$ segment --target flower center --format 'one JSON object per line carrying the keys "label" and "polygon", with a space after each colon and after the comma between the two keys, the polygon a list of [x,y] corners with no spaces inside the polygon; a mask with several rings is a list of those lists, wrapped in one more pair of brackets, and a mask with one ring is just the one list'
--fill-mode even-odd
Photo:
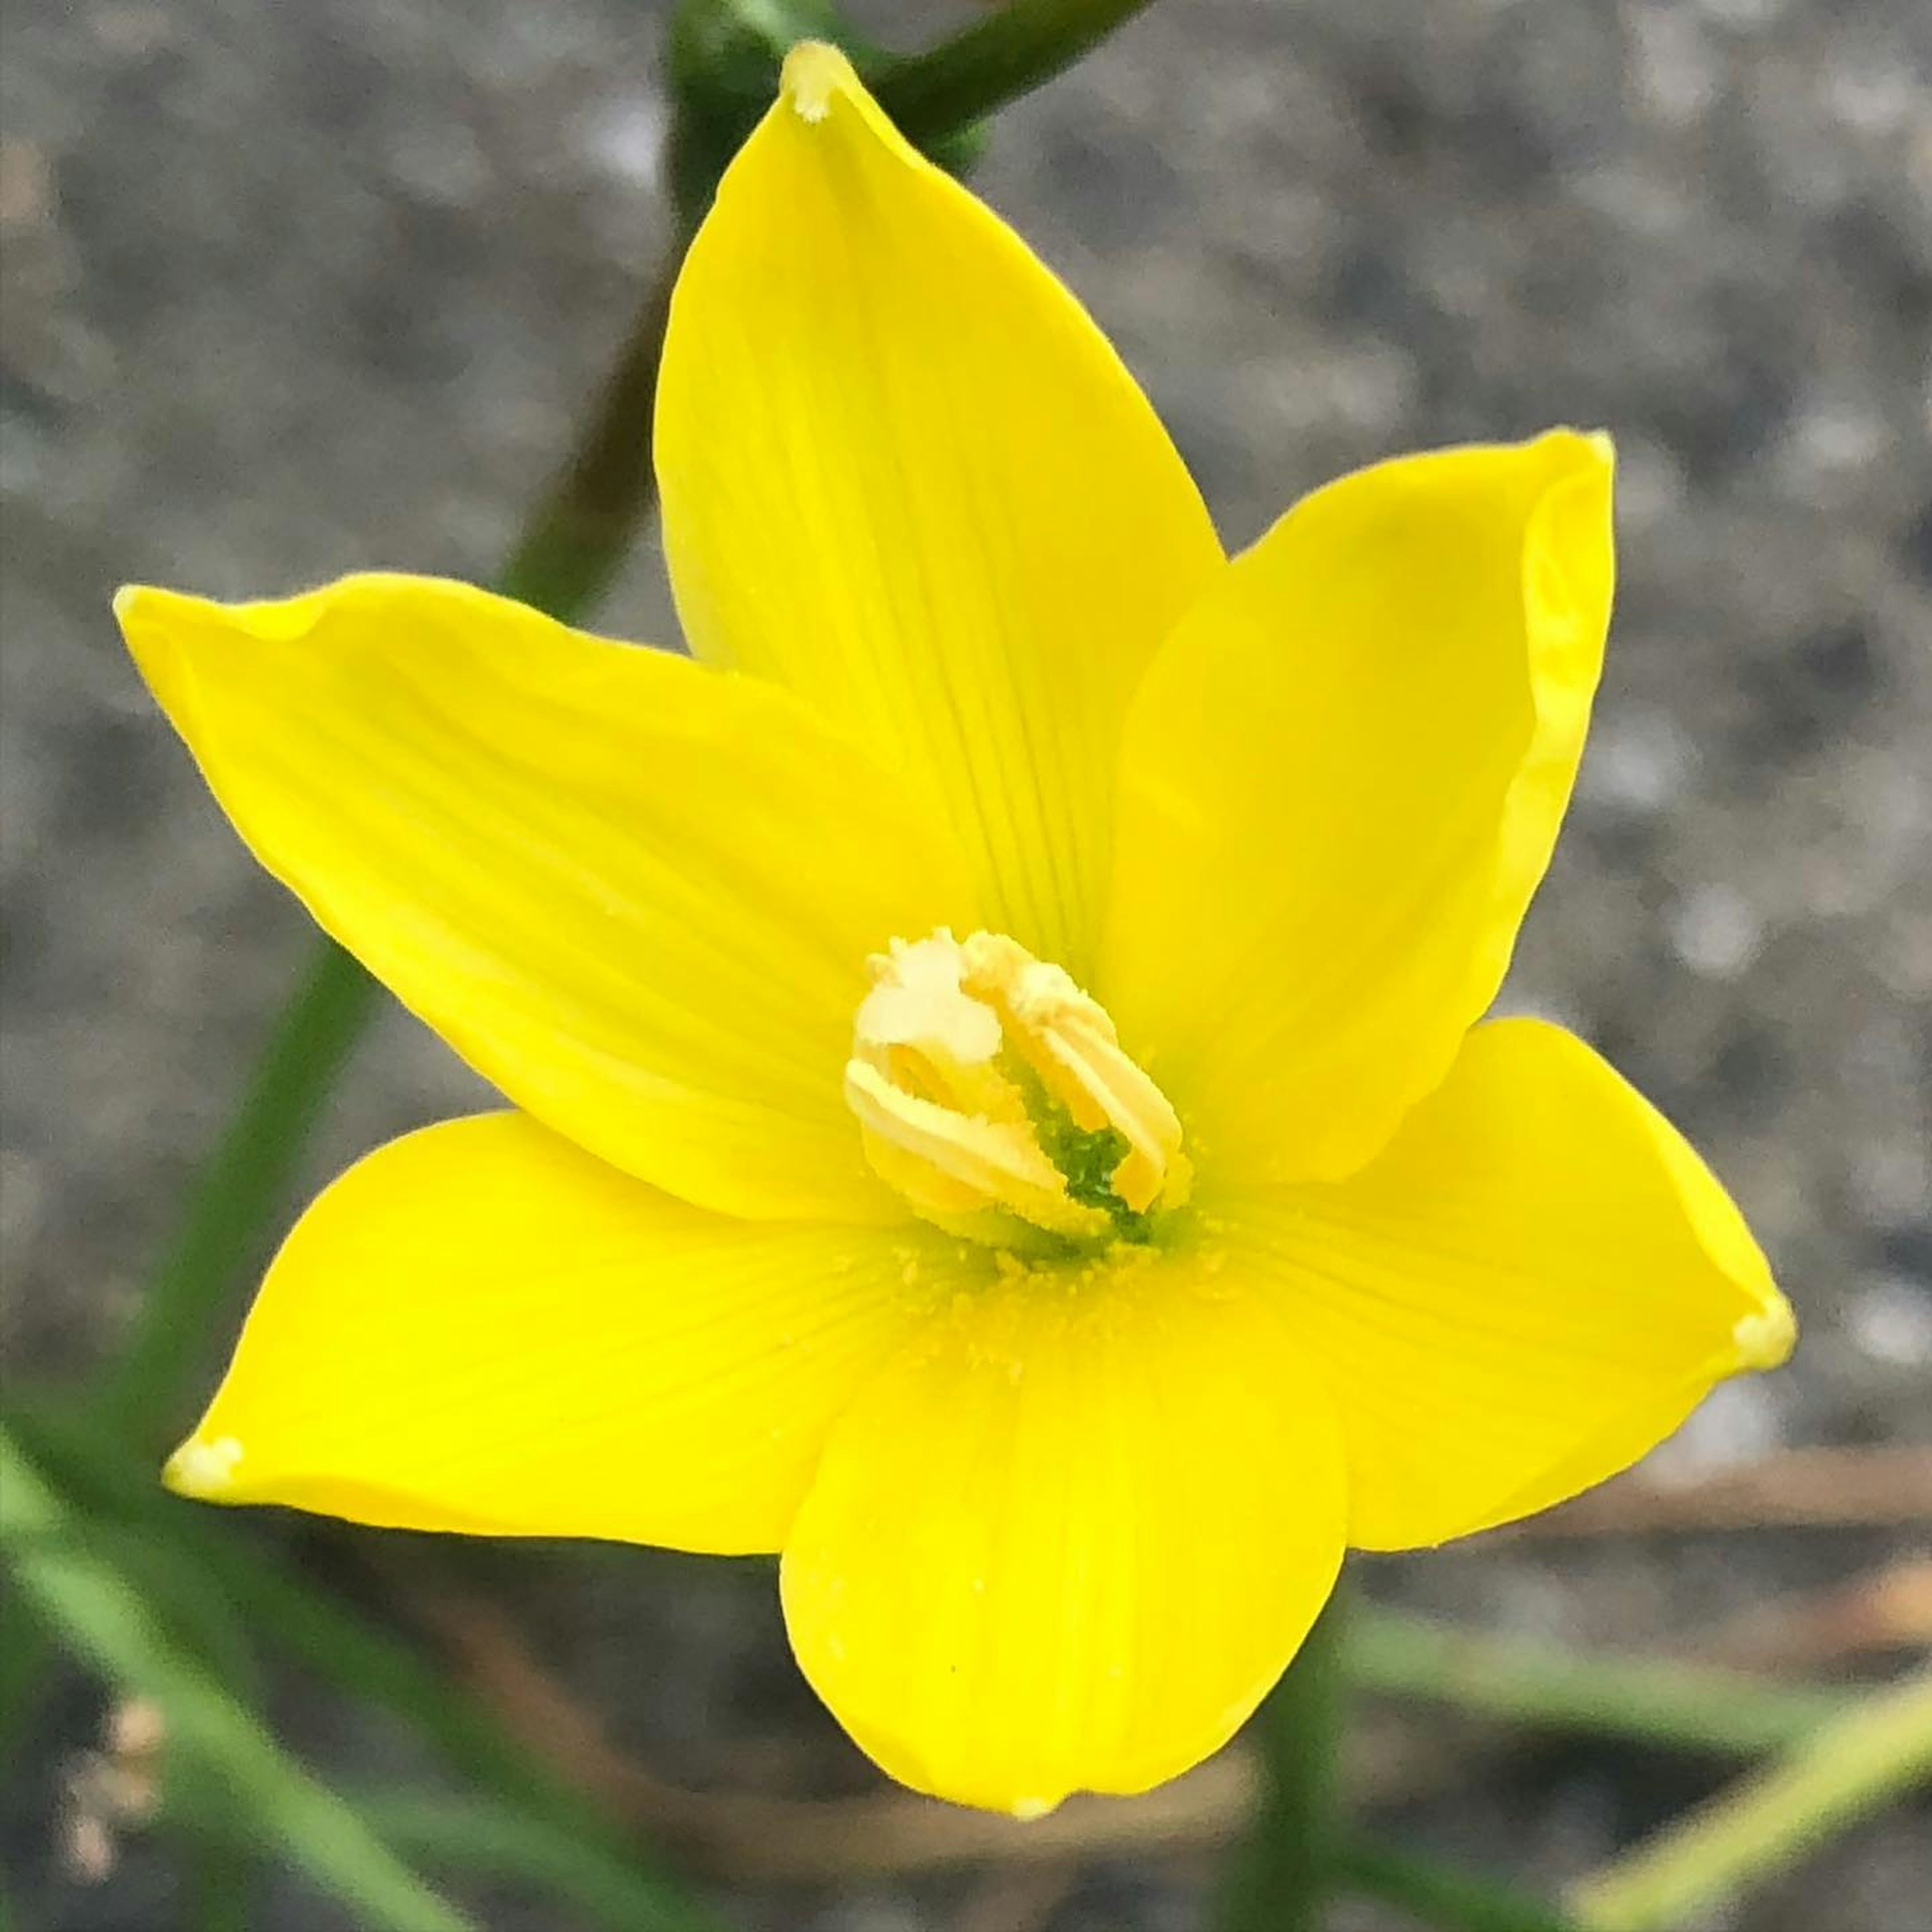
{"label": "flower center", "polygon": [[1040,961],[1006,935],[978,931],[962,942],[944,928],[914,942],[898,941],[868,962],[874,986],[858,1009],[844,1085],[872,1164],[923,1217],[954,1233],[1001,1246],[1088,1246],[1145,1236],[1153,1212],[1184,1202],[1192,1177],[1177,1116],[1160,1088],[1120,1048],[1111,1017],[1058,965]]}

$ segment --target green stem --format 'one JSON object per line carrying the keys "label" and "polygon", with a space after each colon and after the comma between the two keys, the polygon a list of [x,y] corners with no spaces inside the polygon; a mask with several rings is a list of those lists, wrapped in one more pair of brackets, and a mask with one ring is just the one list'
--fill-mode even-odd
{"label": "green stem", "polygon": [[635,324],[618,355],[599,402],[574,448],[533,512],[494,586],[501,593],[568,622],[589,610],[603,596],[655,501],[652,428],[655,400],[673,289],[689,238],[682,232],[674,238],[644,296]]}
{"label": "green stem", "polygon": [[289,1760],[222,1684],[161,1634],[141,1594],[84,1535],[84,1526],[0,1429],[0,1552],[20,1597],[40,1622],[113,1684],[153,1697],[164,1714],[168,1751],[186,1756],[201,1774],[218,1779],[226,1803],[262,1841],[277,1845],[291,1864],[346,1906],[374,1932],[469,1932],[469,1923],[393,1856],[352,1808]]}
{"label": "green stem", "polygon": [[132,1438],[150,1438],[170,1425],[178,1395],[201,1359],[218,1302],[261,1240],[264,1226],[288,1187],[299,1156],[326,1097],[378,1001],[376,985],[347,954],[326,940],[314,951],[255,1069],[239,1105],[194,1183],[182,1220],[154,1274],[134,1331],[99,1395],[100,1417],[113,1428]]}
{"label": "green stem", "polygon": [[1332,1868],[1337,1885],[1392,1902],[1418,1918],[1450,1932],[1582,1932],[1576,1922],[1552,1904],[1492,1882],[1362,1840],[1345,1840],[1336,1851]]}
{"label": "green stem", "polygon": [[1231,1862],[1220,1919],[1222,1932],[1315,1932],[1332,1877],[1340,1816],[1340,1751],[1343,1724],[1342,1654],[1348,1608],[1345,1586],[1335,1592],[1282,1678],[1261,1708],[1252,1732],[1260,1748],[1263,1774],[1261,1798],[1247,1838]]}
{"label": "green stem", "polygon": [[1844,1828],[1906,1792],[1932,1788],[1932,1668],[1865,1700],[1801,1745],[1580,1883],[1570,1897],[1577,1919],[1592,1932],[1670,1932],[1700,1912],[1793,1863]]}
{"label": "green stem", "polygon": [[1458,1629],[1399,1611],[1364,1608],[1351,1622],[1346,1654],[1349,1677],[1359,1690],[1435,1701],[1508,1724],[1627,1738],[1640,1743],[1743,1757],[1785,1748],[1846,1712],[1854,1700],[1844,1691],[1821,1686],[1786,1685],[1710,1666],[1580,1652],[1532,1640]]}
{"label": "green stem", "polygon": [[908,140],[924,146],[940,141],[1053,77],[1150,3],[1150,0],[1012,0],[936,47],[893,63],[873,79],[876,97]]}

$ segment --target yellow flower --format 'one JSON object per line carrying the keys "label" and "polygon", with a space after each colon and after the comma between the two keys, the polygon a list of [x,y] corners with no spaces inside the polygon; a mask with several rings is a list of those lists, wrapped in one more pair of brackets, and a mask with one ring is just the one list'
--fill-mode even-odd
{"label": "yellow flower", "polygon": [[1391,461],[1318,490],[1232,562],[1150,406],[1079,307],[997,218],[906,146],[835,52],[808,45],[722,187],[676,292],[657,419],[665,547],[694,661],[582,635],[473,588],[399,576],[359,576],[288,602],[228,606],[136,589],[118,608],[145,676],[260,860],[514,1106],[414,1133],[364,1159],[308,1210],[269,1270],[223,1386],[168,1474],[187,1493],[434,1529],[618,1538],[718,1552],[782,1552],[784,1611],[804,1672],[860,1744],[897,1778],[963,1802],[1034,1814],[1076,1789],[1132,1792],[1176,1774],[1226,1740],[1284,1668],[1331,1587],[1344,1549],[1426,1546],[1540,1509],[1628,1464],[1675,1426],[1717,1379],[1786,1354],[1791,1318],[1736,1208],[1678,1134],[1585,1044],[1534,1020],[1481,1022],[1552,844],[1578,759],[1612,596],[1610,446],[1575,433]]}

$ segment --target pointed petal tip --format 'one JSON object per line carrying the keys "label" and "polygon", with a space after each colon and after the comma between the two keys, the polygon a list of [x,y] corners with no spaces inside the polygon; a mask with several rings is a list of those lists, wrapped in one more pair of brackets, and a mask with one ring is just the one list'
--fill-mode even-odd
{"label": "pointed petal tip", "polygon": [[131,622],[152,623],[170,614],[217,608],[214,601],[182,591],[142,583],[129,583],[118,588],[112,600],[112,612],[124,628]]}
{"label": "pointed petal tip", "polygon": [[1615,453],[1614,440],[1610,431],[1600,427],[1584,427],[1568,423],[1556,426],[1546,433],[1550,438],[1559,438],[1575,448],[1580,454],[1586,452],[1600,461],[1612,461]]}
{"label": "pointed petal tip", "polygon": [[830,43],[808,40],[799,43],[788,52],[781,73],[781,92],[801,120],[814,126],[826,119],[835,95],[860,88],[857,77],[844,53]]}
{"label": "pointed petal tip", "polygon": [[1607,483],[1613,476],[1616,462],[1614,440],[1607,430],[1564,424],[1548,429],[1520,447],[1538,454],[1556,470],[1562,481],[1588,476]]}
{"label": "pointed petal tip", "polygon": [[170,620],[201,605],[204,601],[185,594],[154,586],[137,583],[123,585],[116,591],[111,603],[113,614],[130,651],[146,666],[146,656],[165,640]]}
{"label": "pointed petal tip", "polygon": [[123,585],[115,594],[112,606],[125,649],[162,712],[184,734],[194,704],[193,645],[207,633],[208,601],[185,593],[144,584]]}
{"label": "pointed petal tip", "polygon": [[1786,1298],[1774,1288],[1768,1290],[1764,1305],[1740,1318],[1732,1332],[1740,1370],[1762,1371],[1774,1370],[1783,1365],[1790,1357],[1797,1341],[1797,1328],[1794,1313]]}
{"label": "pointed petal tip", "polygon": [[178,593],[146,584],[131,584],[121,586],[114,594],[111,607],[124,644],[137,670],[165,712],[173,715],[170,698],[178,695],[170,615],[182,600]]}
{"label": "pointed petal tip", "polygon": [[183,1443],[164,1464],[161,1479],[164,1486],[176,1494],[200,1501],[234,1500],[234,1471],[244,1454],[240,1441],[231,1436],[208,1437],[197,1434]]}
{"label": "pointed petal tip", "polygon": [[152,586],[132,583],[122,585],[115,591],[111,602],[113,614],[124,630],[130,622],[136,620],[142,604],[158,594]]}
{"label": "pointed petal tip", "polygon": [[225,604],[188,592],[137,582],[120,586],[112,599],[112,610],[129,649],[146,670],[152,655],[164,646],[180,642],[185,635],[203,634],[214,621],[233,624],[243,607]]}

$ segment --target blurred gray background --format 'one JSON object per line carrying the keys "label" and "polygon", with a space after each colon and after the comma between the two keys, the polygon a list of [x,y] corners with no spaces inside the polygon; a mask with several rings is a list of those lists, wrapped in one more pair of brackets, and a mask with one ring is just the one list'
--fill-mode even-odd
{"label": "blurred gray background", "polygon": [[[1798,1306],[1804,1334],[1789,1371],[1724,1388],[1661,1456],[1685,1475],[1789,1445],[1932,1437],[1932,13],[1917,0],[1164,0],[1075,71],[1000,118],[976,184],[1079,291],[1153,394],[1234,544],[1318,481],[1401,448],[1572,422],[1610,428],[1621,448],[1622,592],[1596,731],[1556,866],[1530,921],[1510,996],[1588,1034],[1688,1130],[1738,1195]],[[659,8],[637,0],[9,0],[0,67],[0,475],[4,543],[0,773],[7,1040],[0,1114],[4,1372],[37,1384],[110,1354],[184,1180],[220,1124],[310,937],[300,912],[246,860],[135,682],[107,613],[116,584],[145,578],[217,595],[276,594],[353,567],[488,574],[622,332],[661,244]],[[556,1642],[652,1762],[707,1778],[809,1710],[787,1676],[767,1579],[728,1566],[666,1578],[640,1558],[537,1589]],[[1378,1589],[1516,1628],[1664,1648],[1761,1597],[1878,1560],[1897,1538],[1790,1535],[1503,1547],[1376,1568]],[[1499,1774],[1488,1795],[1418,1804],[1406,1829],[1531,1878],[1574,1872],[1697,1788],[1634,1790],[1614,1763],[1558,1757]],[[1753,1932],[1919,1932],[1932,1864],[1903,1818],[1874,1826],[1726,1922]],[[313,1179],[398,1128],[473,1104],[475,1086],[436,1046],[392,1015],[361,1055],[320,1138]],[[1050,1924],[1127,1932],[1193,1923],[1198,1868],[1119,1862],[1075,1886]],[[947,1899],[883,1886],[840,1898],[748,1903],[754,1924],[869,1932],[949,1924]],[[673,640],[659,556],[646,542],[598,628]],[[62,1924],[170,1924],[164,1892],[67,1902]],[[921,44],[960,13],[874,5],[866,17],[895,44]],[[297,1712],[327,1754],[378,1748]],[[278,1925],[326,1924],[292,1898]]]}

